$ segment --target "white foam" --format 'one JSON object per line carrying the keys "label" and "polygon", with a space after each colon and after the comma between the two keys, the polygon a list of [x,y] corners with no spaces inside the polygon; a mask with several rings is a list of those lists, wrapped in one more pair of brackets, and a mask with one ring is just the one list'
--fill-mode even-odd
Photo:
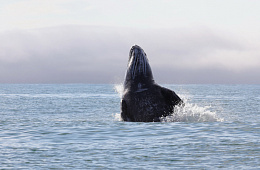
{"label": "white foam", "polygon": [[202,107],[203,106],[198,106],[197,104],[193,104],[188,102],[187,99],[183,99],[185,106],[176,106],[174,109],[174,113],[171,115],[164,117],[160,118],[161,120],[161,122],[213,122],[224,121],[224,119],[217,116],[216,112],[210,111],[210,106],[206,106]]}

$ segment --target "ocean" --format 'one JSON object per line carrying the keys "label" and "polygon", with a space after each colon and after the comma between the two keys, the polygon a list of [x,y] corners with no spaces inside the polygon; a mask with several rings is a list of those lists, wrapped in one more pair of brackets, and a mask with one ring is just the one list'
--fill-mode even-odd
{"label": "ocean", "polygon": [[173,90],[185,101],[185,108],[175,108],[176,114],[162,119],[162,122],[143,123],[139,122],[123,122],[120,118],[120,105],[122,85],[103,84],[0,84],[0,169],[136,169],[260,169],[260,85],[181,85],[167,84],[163,86]]}

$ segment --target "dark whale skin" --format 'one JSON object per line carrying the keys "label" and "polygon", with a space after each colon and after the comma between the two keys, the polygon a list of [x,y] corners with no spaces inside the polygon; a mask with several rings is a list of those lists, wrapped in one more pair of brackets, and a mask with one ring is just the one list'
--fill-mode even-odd
{"label": "dark whale skin", "polygon": [[121,102],[121,117],[124,121],[139,122],[159,122],[161,117],[164,117],[174,113],[174,106],[183,104],[183,103],[179,96],[173,91],[169,89],[162,87],[155,83],[149,63],[145,53],[141,47],[136,45],[131,48],[129,57],[128,66],[125,79],[124,86],[123,94]]}

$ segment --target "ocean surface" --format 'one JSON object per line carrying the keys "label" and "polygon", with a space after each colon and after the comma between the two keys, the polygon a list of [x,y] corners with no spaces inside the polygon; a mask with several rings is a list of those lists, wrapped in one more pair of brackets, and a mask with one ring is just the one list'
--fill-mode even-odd
{"label": "ocean surface", "polygon": [[136,169],[260,169],[260,85],[162,85],[175,91],[185,102],[185,108],[175,108],[176,114],[162,119],[162,122],[150,123],[123,122],[120,118],[120,99],[122,86],[109,84],[101,85],[75,84],[0,84],[0,169]]}

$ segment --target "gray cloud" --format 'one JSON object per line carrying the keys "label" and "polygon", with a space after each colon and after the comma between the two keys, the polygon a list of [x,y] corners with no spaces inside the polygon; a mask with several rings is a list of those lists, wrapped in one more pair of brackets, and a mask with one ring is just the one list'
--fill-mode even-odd
{"label": "gray cloud", "polygon": [[[156,30],[122,28],[90,26],[62,26],[57,27],[28,30],[17,30],[0,33],[0,83],[116,83],[123,81],[130,47],[134,44],[138,44],[143,47],[147,54],[155,76],[156,80],[162,83],[260,83],[258,79],[260,62],[258,58],[259,52],[255,48],[251,48],[250,44],[245,43],[235,36],[215,32],[209,29],[186,30],[180,29]],[[244,56],[248,56],[250,60],[246,62]]]}

